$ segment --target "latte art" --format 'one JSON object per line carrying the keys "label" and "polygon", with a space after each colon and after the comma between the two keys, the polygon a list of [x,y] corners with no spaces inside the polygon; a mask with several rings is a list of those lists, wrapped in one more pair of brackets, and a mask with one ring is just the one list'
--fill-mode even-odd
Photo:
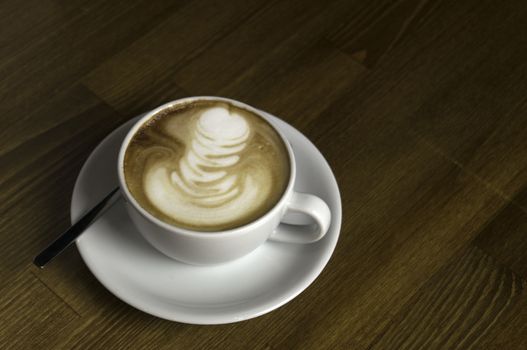
{"label": "latte art", "polygon": [[215,108],[204,112],[196,124],[190,148],[179,163],[179,171],[172,171],[171,178],[173,184],[189,195],[195,198],[196,204],[204,206],[211,204],[222,204],[231,199],[239,193],[239,186],[237,186],[238,174],[228,175],[229,168],[239,162],[240,158],[239,154],[246,146],[246,142],[250,132],[249,128],[243,117],[236,114],[232,115],[224,108]]}
{"label": "latte art", "polygon": [[127,185],[140,204],[154,215],[170,223],[185,227],[211,231],[232,228],[248,223],[272,208],[285,189],[289,172],[287,154],[280,138],[268,123],[252,113],[225,103],[207,101],[167,113],[154,119],[143,127],[132,140],[125,156],[125,174]]}
{"label": "latte art", "polygon": [[[256,180],[253,174],[249,173],[243,176],[230,170],[240,161],[240,154],[246,146],[250,133],[250,129],[244,118],[238,114],[230,114],[226,108],[217,107],[204,111],[193,127],[192,137],[189,143],[189,148],[179,162],[179,168],[172,171],[168,168],[161,165],[151,169],[146,173],[145,191],[148,198],[156,207],[167,215],[177,220],[184,220],[198,224],[206,217],[208,225],[216,225],[232,221],[240,214],[240,210],[260,206],[262,201],[267,197],[269,190],[265,188],[258,190]],[[266,169],[259,169],[260,176],[269,176]]]}

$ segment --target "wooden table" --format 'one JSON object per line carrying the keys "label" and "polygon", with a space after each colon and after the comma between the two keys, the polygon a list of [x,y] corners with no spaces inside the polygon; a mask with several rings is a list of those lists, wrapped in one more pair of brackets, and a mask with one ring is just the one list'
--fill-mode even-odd
{"label": "wooden table", "polygon": [[[5,349],[93,348],[184,349],[527,349],[527,21],[527,3],[520,1],[333,0],[329,1],[110,1],[6,0],[0,6],[0,223],[0,346]],[[195,326],[165,321],[136,310],[113,296],[90,274],[74,247],[41,271],[30,263],[35,254],[69,225],[69,206],[74,180],[88,154],[110,131],[139,113],[178,97],[209,94],[234,98],[276,114],[306,134],[326,156],[337,177],[342,194],[344,217],[340,239],[333,257],[319,278],[295,300],[268,314],[245,322],[218,326]]]}

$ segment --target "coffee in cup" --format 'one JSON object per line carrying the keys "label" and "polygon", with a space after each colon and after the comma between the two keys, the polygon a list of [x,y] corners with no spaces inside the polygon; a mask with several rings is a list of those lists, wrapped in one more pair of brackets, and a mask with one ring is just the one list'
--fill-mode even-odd
{"label": "coffee in cup", "polygon": [[139,128],[130,141],[124,157],[124,173],[127,187],[140,205],[152,215],[172,225],[193,230],[210,232],[226,230],[242,226],[257,219],[274,207],[284,192],[288,182],[290,167],[287,150],[280,136],[268,122],[249,110],[221,101],[196,100],[160,111]]}

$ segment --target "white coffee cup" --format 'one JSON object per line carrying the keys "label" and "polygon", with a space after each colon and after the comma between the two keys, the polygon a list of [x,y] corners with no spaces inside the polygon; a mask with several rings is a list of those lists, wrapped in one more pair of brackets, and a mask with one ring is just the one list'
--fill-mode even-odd
{"label": "white coffee cup", "polygon": [[[296,176],[296,166],[293,151],[288,141],[280,131],[266,115],[260,111],[243,103],[231,99],[207,96],[180,99],[165,104],[149,112],[137,122],[132,127],[122,143],[118,159],[118,173],[121,191],[126,203],[127,210],[132,220],[146,240],[153,246],[166,255],[183,262],[196,265],[218,264],[234,260],[250,253],[267,240],[298,244],[316,242],[324,236],[329,228],[331,216],[330,211],[326,203],[315,195],[297,192],[293,189]],[[280,199],[274,207],[261,217],[243,226],[216,232],[201,232],[179,227],[169,224],[154,216],[144,209],[131,194],[126,184],[124,173],[124,158],[129,142],[142,125],[155,115],[161,111],[179,104],[187,103],[196,100],[202,100],[223,101],[248,110],[266,120],[273,126],[284,142],[290,161],[290,174],[288,184]],[[299,213],[311,217],[315,224],[311,225],[302,225],[284,224],[280,222],[287,212]]]}

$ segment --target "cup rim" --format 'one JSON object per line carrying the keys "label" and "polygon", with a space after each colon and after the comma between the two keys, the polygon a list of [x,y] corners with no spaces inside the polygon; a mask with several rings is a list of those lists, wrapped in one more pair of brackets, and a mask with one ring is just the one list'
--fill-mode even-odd
{"label": "cup rim", "polygon": [[[117,163],[118,177],[121,191],[127,200],[143,217],[166,230],[172,233],[194,237],[210,239],[219,239],[228,236],[240,235],[250,231],[252,227],[256,227],[262,222],[267,220],[282,208],[283,204],[288,200],[288,196],[292,191],[296,174],[296,166],[291,145],[283,133],[264,112],[242,102],[228,98],[216,96],[192,96],[171,101],[149,111],[134,124],[127,133],[121,144]],[[288,183],[280,198],[273,207],[264,214],[256,219],[244,225],[225,230],[213,231],[202,231],[189,229],[170,224],[156,217],[141,206],[130,192],[126,184],[124,172],[124,160],[125,154],[131,139],[142,125],[163,110],[173,107],[179,104],[200,100],[213,101],[222,101],[233,105],[239,108],[243,108],[267,121],[280,137],[287,151],[289,160],[290,170]]]}

